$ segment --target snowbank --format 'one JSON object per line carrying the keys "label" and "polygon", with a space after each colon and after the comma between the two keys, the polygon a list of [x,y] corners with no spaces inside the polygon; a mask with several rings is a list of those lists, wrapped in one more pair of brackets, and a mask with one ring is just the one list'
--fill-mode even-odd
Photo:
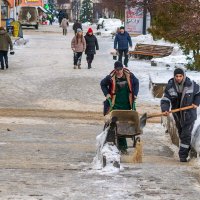
{"label": "snowbank", "polygon": [[98,31],[102,37],[108,37],[115,33],[116,33],[117,29],[118,28],[123,25],[122,24],[122,23],[120,19],[111,18],[107,19],[106,19],[100,18],[102,19],[98,22],[99,26],[101,24],[103,28],[99,30]]}
{"label": "snowbank", "polygon": [[155,63],[156,63],[157,66],[171,68],[179,67],[183,67],[188,63],[187,56],[185,55],[172,55],[168,56],[160,58],[153,58],[151,61]]}

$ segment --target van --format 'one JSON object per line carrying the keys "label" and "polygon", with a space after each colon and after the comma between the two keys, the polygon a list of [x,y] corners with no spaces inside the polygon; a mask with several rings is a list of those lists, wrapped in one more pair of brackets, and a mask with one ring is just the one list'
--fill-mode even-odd
{"label": "van", "polygon": [[39,26],[39,16],[38,12],[37,7],[34,7],[29,6],[25,7],[21,7],[19,13],[18,20],[21,24],[23,26],[28,26],[26,27],[34,26],[37,30]]}

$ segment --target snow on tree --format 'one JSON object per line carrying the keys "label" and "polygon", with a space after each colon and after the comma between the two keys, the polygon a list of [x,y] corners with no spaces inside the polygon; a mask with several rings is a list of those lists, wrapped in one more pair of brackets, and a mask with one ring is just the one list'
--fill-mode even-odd
{"label": "snow on tree", "polygon": [[82,23],[87,22],[92,22],[93,17],[93,13],[92,2],[91,0],[83,0],[80,13],[80,20]]}

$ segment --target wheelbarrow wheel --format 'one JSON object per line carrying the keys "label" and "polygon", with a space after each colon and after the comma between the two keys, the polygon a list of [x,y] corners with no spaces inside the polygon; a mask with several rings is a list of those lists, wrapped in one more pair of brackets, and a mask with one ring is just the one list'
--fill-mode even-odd
{"label": "wheelbarrow wheel", "polygon": [[133,147],[135,148],[138,141],[139,143],[141,141],[140,137],[137,137],[133,136],[132,140],[133,138]]}

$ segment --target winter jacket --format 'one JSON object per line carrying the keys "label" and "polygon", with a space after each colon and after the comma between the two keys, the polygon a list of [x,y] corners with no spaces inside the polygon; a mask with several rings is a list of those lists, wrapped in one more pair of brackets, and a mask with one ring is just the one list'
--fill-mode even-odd
{"label": "winter jacket", "polygon": [[10,46],[10,50],[13,50],[13,45],[10,37],[8,33],[4,30],[0,30],[0,50],[3,51],[8,51],[9,49]]}
{"label": "winter jacket", "polygon": [[[193,104],[199,106],[200,102],[200,87],[196,82],[191,80],[187,77],[186,77],[184,82],[182,95],[180,98],[180,102],[179,100],[179,96],[176,87],[175,83],[174,78],[170,79],[165,89],[163,98],[161,100],[161,108],[162,112],[167,111],[169,111],[171,104],[171,109],[174,109],[192,105]],[[190,109],[188,110],[182,111],[177,113],[173,113],[173,114],[175,121],[178,121],[181,125],[182,126],[192,123],[197,119],[197,110],[195,109]]]}
{"label": "winter jacket", "polygon": [[82,29],[82,27],[81,23],[77,22],[75,22],[73,26],[73,29],[76,33],[77,31],[78,28]]}
{"label": "winter jacket", "polygon": [[71,48],[76,50],[74,51],[77,52],[81,52],[85,51],[86,46],[86,42],[84,37],[82,37],[82,41],[81,43],[81,38],[78,38],[78,44],[76,41],[76,36],[74,36],[71,42]]}
{"label": "winter jacket", "polygon": [[99,49],[99,47],[98,42],[96,36],[95,37],[92,33],[92,35],[86,34],[85,37],[86,43],[86,47],[85,54],[95,54],[97,49],[98,51]]}
{"label": "winter jacket", "polygon": [[[109,93],[110,94],[112,102],[112,106],[113,105],[115,104],[116,92],[116,81],[115,70],[114,70],[102,80],[100,84],[102,91],[106,97]],[[124,74],[127,80],[129,88],[129,97],[130,107],[132,108],[135,97],[137,97],[139,90],[139,81],[135,76],[135,75],[128,70],[129,69],[124,68]],[[108,109],[109,105],[105,100],[104,105],[104,115],[108,112],[109,108]]]}
{"label": "winter jacket", "polygon": [[61,23],[61,27],[64,29],[67,29],[68,25],[68,20],[65,18],[63,18]]}
{"label": "winter jacket", "polygon": [[125,50],[123,49],[128,49],[129,46],[133,47],[132,46],[132,41],[130,36],[128,32],[125,31],[123,34],[119,32],[119,33],[116,34],[114,42],[114,49]]}

